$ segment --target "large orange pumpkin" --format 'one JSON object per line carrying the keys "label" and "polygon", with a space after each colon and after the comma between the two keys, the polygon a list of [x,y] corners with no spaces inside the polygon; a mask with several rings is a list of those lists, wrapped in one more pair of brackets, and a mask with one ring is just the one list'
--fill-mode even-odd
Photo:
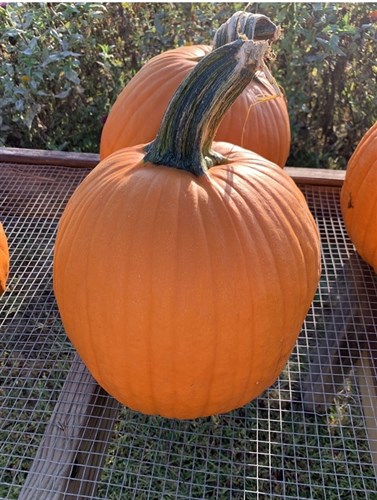
{"label": "large orange pumpkin", "polygon": [[[162,117],[171,98],[181,82],[203,57],[212,51],[212,47],[207,45],[195,45],[182,47],[167,51],[151,59],[130,81],[123,90],[112,107],[103,128],[100,146],[100,155],[102,160],[113,152],[124,147],[146,143],[154,139],[158,130]],[[230,142],[256,152],[281,166],[285,165],[290,149],[290,126],[286,99],[272,82],[266,73],[268,67],[264,67],[248,85],[225,115],[217,132],[216,140]],[[215,40],[215,44],[222,44],[237,38],[237,28],[256,39],[268,33],[271,25],[276,28],[265,16],[242,12],[238,12],[220,28]]]}
{"label": "large orange pumpkin", "polygon": [[156,139],[151,145],[126,148],[107,157],[84,180],[68,202],[59,225],[54,256],[54,290],[64,326],[77,351],[99,384],[122,403],[140,412],[178,418],[193,418],[226,412],[243,405],[256,397],[274,382],[286,363],[295,343],[318,283],[320,268],[320,252],[317,228],[301,192],[284,170],[253,152],[228,143],[211,143],[221,116],[252,77],[265,47],[264,43],[236,41],[209,53],[182,84],[170,104]]}
{"label": "large orange pumpkin", "polygon": [[7,240],[2,224],[0,222],[0,295],[5,291],[6,283],[9,271],[9,254]]}
{"label": "large orange pumpkin", "polygon": [[343,217],[347,231],[357,251],[363,259],[373,267],[377,273],[377,121],[367,132],[362,138],[353,154],[349,160],[345,176],[345,180],[341,192],[341,208]]}

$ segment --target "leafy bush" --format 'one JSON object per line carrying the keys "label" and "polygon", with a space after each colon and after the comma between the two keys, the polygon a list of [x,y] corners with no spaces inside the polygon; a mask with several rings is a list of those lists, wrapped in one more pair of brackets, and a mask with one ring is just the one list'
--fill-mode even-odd
{"label": "leafy bush", "polygon": [[[108,3],[67,3],[19,4],[0,4],[0,97],[0,145],[39,148],[98,152],[101,127],[110,107],[125,84],[147,60],[164,50],[185,44],[210,43],[216,28],[235,11],[244,9],[248,4],[222,3]],[[248,9],[268,15],[283,27],[283,36],[275,46],[276,59],[272,64],[272,70],[287,96],[292,126],[292,148],[288,164],[300,166],[344,167],[358,140],[377,118],[376,60],[373,53],[377,36],[372,4],[262,3],[249,5]]]}
{"label": "leafy bush", "polygon": [[372,4],[307,4],[263,4],[263,11],[283,26],[284,34],[278,46],[276,64],[274,68],[275,76],[285,89],[289,105],[293,139],[293,145],[289,162],[300,166],[345,167],[347,160],[363,134],[377,119],[377,64],[375,54],[377,35],[376,24],[372,23],[373,15]]}
{"label": "leafy bush", "polygon": [[194,9],[190,5],[180,4],[179,9],[184,16],[184,23],[174,6],[169,4],[48,4],[10,4],[0,7],[0,80],[3,93],[0,97],[1,120],[0,125],[0,145],[67,150],[97,151],[103,121],[111,105],[127,81],[147,60],[161,51],[188,41],[192,43],[209,39],[207,31],[213,32],[212,22],[215,10],[208,4]]}

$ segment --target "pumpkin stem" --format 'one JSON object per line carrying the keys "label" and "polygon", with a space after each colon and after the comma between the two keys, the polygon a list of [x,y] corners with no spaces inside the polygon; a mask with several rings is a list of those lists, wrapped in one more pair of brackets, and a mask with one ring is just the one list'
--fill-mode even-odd
{"label": "pumpkin stem", "polygon": [[226,162],[226,159],[211,150],[211,145],[221,120],[225,113],[249,83],[258,69],[262,66],[264,56],[269,47],[268,41],[244,41],[240,39],[216,49],[210,53],[200,61],[181,84],[171,100],[163,118],[156,139],[147,146],[144,161],[188,171],[198,176],[203,174],[212,166]]}
{"label": "pumpkin stem", "polygon": [[[213,45],[214,49],[238,39],[248,40],[268,40],[272,42],[276,41],[280,36],[281,32],[281,28],[273,23],[267,16],[260,14],[255,14],[242,11],[237,11],[224,23],[219,27],[214,36]],[[276,81],[272,75],[267,65],[263,62],[262,74],[274,89],[276,93],[276,97],[281,97],[282,93]],[[257,74],[252,78],[262,86],[265,86],[264,79],[260,79],[260,74]]]}
{"label": "pumpkin stem", "polygon": [[280,30],[268,17],[261,14],[255,14],[242,11],[237,11],[224,23],[219,27],[215,34],[213,42],[213,48],[215,49],[240,38],[252,40],[266,40],[275,41],[279,36]]}

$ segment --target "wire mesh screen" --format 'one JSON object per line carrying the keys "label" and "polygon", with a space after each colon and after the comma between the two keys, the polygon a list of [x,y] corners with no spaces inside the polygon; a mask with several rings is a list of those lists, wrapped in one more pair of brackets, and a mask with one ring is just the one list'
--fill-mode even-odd
{"label": "wire mesh screen", "polygon": [[[321,232],[323,265],[321,282],[294,352],[276,384],[256,400],[242,408],[224,415],[191,421],[178,421],[144,416],[123,407],[115,413],[110,441],[98,451],[93,436],[95,421],[88,418],[85,428],[76,429],[88,447],[85,469],[93,469],[96,485],[90,494],[76,472],[80,459],[78,453],[65,475],[76,480],[75,492],[76,498],[121,499],[208,499],[274,498],[299,499],[376,499],[377,400],[375,382],[377,294],[376,278],[371,269],[359,259],[345,233],[339,209],[339,188],[301,186]],[[61,324],[52,292],[52,253],[58,220],[71,193],[87,173],[88,169],[3,163],[0,167],[0,218],[7,233],[11,257],[11,271],[7,291],[0,300],[0,498],[19,498],[59,398],[86,397],[87,386],[84,382],[70,391],[62,388],[72,365],[74,353]],[[42,480],[37,482],[35,498],[64,498],[64,492],[56,479],[47,491]],[[62,432],[77,425],[68,415],[60,415],[57,426]],[[99,398],[86,404],[105,408],[112,399],[103,393]],[[66,446],[74,448],[75,444],[67,439]],[[30,493],[23,498],[34,498]]]}
{"label": "wire mesh screen", "polygon": [[51,283],[51,267],[53,247],[58,218],[70,193],[85,173],[78,170],[72,176],[72,169],[56,168],[5,164],[0,166],[1,205],[0,217],[7,235],[11,261],[11,270],[7,290],[0,300],[0,426],[1,431],[0,450],[0,498],[18,498],[19,487],[24,481],[26,472],[29,468],[69,368],[72,357],[72,349],[66,340],[55,305]]}

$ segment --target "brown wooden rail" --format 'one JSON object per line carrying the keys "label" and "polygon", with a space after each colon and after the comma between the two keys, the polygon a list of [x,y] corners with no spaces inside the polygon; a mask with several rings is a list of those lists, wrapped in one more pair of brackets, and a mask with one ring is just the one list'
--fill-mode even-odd
{"label": "brown wooden rail", "polygon": [[[82,167],[93,168],[99,163],[99,154],[36,150],[12,148],[0,148],[0,162],[24,163],[30,163],[56,165],[71,167]],[[340,186],[344,180],[345,171],[313,168],[301,168],[285,166],[287,172],[297,183],[308,184],[334,186]]]}
{"label": "brown wooden rail", "polygon": [[93,168],[99,161],[99,155],[92,153],[82,153],[40,150],[16,148],[0,148],[0,162],[46,165],[57,165],[71,167],[82,167]]}
{"label": "brown wooden rail", "polygon": [[120,406],[114,399],[109,397],[105,392],[95,381],[77,355],[74,359],[59,398],[50,419],[19,498],[21,500],[45,500],[60,499],[64,491],[64,498],[90,497],[94,495],[98,478],[103,464],[104,453],[110,440],[114,423]]}

